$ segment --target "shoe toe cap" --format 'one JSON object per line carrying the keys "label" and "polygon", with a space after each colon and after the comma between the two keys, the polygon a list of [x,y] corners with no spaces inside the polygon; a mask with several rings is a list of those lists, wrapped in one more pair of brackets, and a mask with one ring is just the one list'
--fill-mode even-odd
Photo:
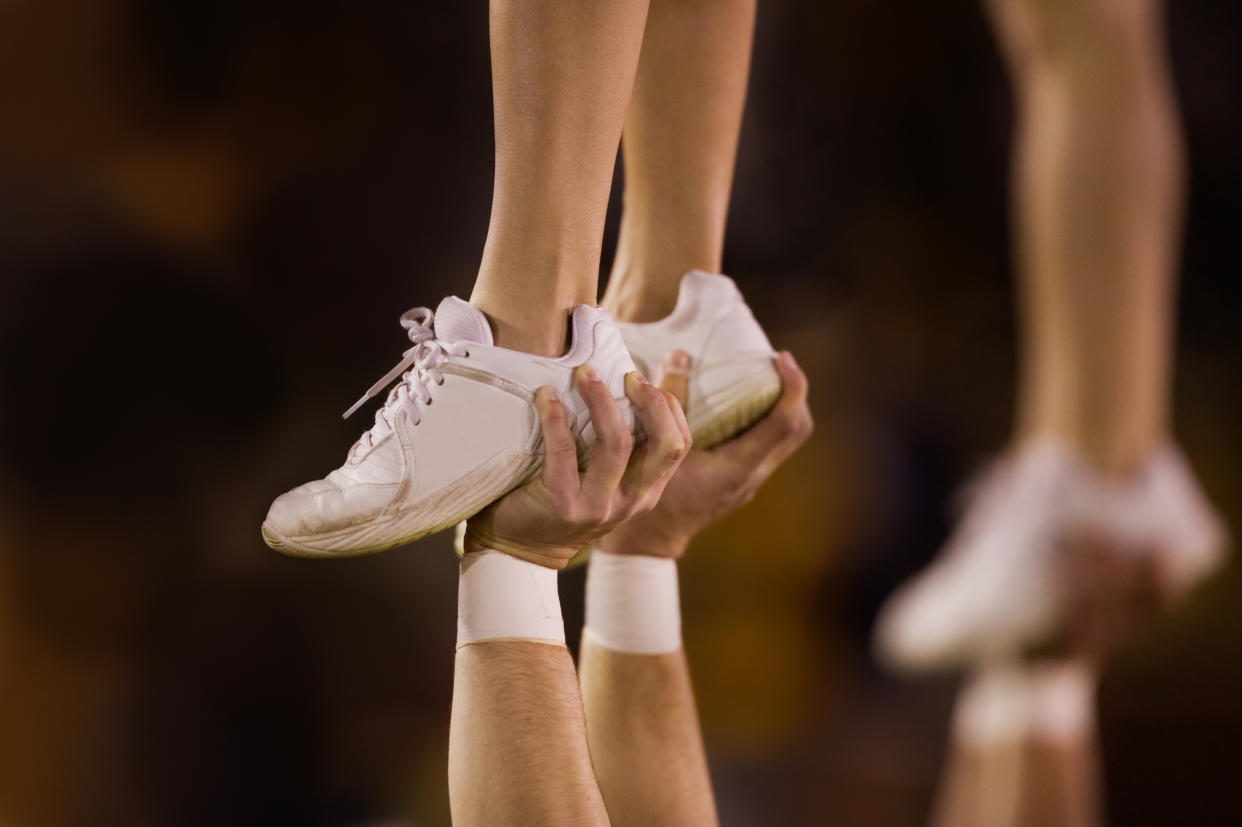
{"label": "shoe toe cap", "polygon": [[343,487],[326,480],[318,480],[298,487],[279,496],[271,505],[264,524],[265,533],[281,538],[306,538],[358,527],[382,514],[395,496],[397,485],[354,485]]}
{"label": "shoe toe cap", "polygon": [[877,656],[886,665],[896,670],[906,672],[926,672],[945,668],[951,665],[953,648],[944,614],[937,600],[930,599],[924,584],[917,582],[901,587],[886,603],[877,622],[874,641]]}

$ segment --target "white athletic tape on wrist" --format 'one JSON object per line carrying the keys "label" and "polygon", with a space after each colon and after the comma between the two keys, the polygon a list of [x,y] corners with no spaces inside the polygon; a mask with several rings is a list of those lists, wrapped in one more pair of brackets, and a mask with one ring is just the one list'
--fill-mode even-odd
{"label": "white athletic tape on wrist", "polygon": [[492,550],[467,553],[460,563],[457,647],[488,640],[515,639],[565,645],[565,633],[557,587],[557,571]]}
{"label": "white athletic tape on wrist", "polygon": [[959,692],[953,715],[953,734],[959,743],[977,746],[987,746],[1017,742],[1026,736],[1031,716],[1031,688],[1026,674],[1019,666],[993,666],[975,674]]}
{"label": "white athletic tape on wrist", "polygon": [[586,592],[586,619],[584,633],[593,643],[620,652],[639,654],[658,654],[674,652],[682,649],[680,604],[676,561],[649,556],[612,554],[595,550],[588,565]]}
{"label": "white athletic tape on wrist", "polygon": [[1091,668],[1078,662],[1035,668],[1031,680],[1031,701],[1030,728],[1033,737],[1052,742],[1073,741],[1090,734],[1095,725],[1095,676]]}

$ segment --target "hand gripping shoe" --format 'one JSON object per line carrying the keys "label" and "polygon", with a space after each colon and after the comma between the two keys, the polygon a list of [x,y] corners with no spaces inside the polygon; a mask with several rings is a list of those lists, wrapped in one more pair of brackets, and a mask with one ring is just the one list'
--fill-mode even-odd
{"label": "hand gripping shoe", "polygon": [[434,314],[424,307],[407,311],[400,320],[413,344],[399,364],[371,388],[346,416],[397,379],[369,430],[351,447],[344,464],[325,478],[299,486],[275,499],[261,528],[264,539],[273,549],[296,556],[335,557],[374,553],[405,544],[458,523],[533,477],[542,468],[542,432],[533,400],[538,387],[552,385],[565,405],[582,458],[595,438],[584,402],[571,387],[573,369],[590,361],[618,401],[630,427],[636,422],[624,391],[624,376],[635,368],[616,325],[604,309],[580,304],[570,316],[572,347],[560,358],[541,357],[495,346],[488,321],[481,311],[457,297],[446,298]]}

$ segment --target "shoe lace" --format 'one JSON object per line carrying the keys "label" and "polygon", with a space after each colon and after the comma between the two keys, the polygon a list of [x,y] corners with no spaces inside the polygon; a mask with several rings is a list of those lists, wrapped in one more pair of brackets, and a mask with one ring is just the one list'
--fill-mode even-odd
{"label": "shoe lace", "polygon": [[344,413],[344,418],[348,418],[364,404],[400,376],[400,381],[390,391],[384,403],[376,413],[374,426],[360,437],[349,455],[354,457],[359,448],[368,449],[393,429],[394,418],[399,408],[404,408],[415,426],[422,420],[418,404],[429,405],[432,401],[431,387],[444,384],[439,368],[448,356],[464,357],[469,355],[465,343],[437,340],[432,324],[435,315],[428,307],[417,307],[404,312],[399,320],[413,345],[405,351],[400,362],[367,390],[365,394]]}

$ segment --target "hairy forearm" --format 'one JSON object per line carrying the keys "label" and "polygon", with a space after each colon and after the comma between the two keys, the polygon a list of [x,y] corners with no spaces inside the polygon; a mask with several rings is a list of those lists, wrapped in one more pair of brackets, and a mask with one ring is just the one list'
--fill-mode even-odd
{"label": "hairy forearm", "polygon": [[582,708],[572,660],[564,647],[517,640],[496,640],[459,648],[456,659],[449,752],[449,787],[453,823],[458,826],[507,824],[560,825],[606,825],[609,821],[591,768]]}
{"label": "hairy forearm", "polygon": [[584,640],[580,655],[583,700],[587,717],[587,732],[600,789],[615,825],[706,825],[718,823],[688,669],[683,652],[653,655],[622,654]]}

